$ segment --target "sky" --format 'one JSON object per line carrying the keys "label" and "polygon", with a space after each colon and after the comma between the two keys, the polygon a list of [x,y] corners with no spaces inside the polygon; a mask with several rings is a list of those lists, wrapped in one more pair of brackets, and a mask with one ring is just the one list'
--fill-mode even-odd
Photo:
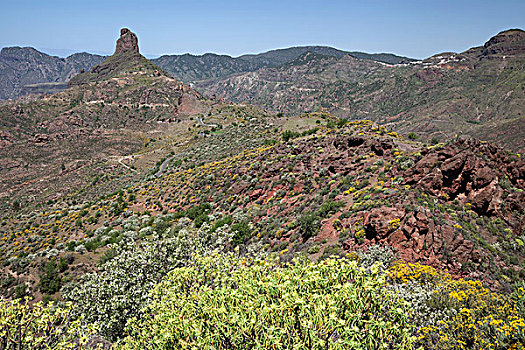
{"label": "sky", "polygon": [[525,0],[474,1],[424,0],[415,1],[293,0],[265,0],[261,1],[239,0],[143,0],[105,0],[78,1],[74,0],[0,0],[0,46],[31,46],[47,53],[63,56],[76,52],[112,54],[121,28],[128,27],[138,35],[141,52],[149,58],[165,54],[202,54],[208,52],[237,56],[248,53],[257,53],[278,48],[307,45],[326,45],[349,51],[388,52],[415,58],[423,58],[445,51],[461,52],[471,47],[481,45],[492,36],[505,29],[516,28],[525,29]]}

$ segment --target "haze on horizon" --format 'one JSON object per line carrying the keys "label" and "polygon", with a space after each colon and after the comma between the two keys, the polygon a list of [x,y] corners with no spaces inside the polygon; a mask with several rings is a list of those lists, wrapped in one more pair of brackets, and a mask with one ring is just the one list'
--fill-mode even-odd
{"label": "haze on horizon", "polygon": [[461,52],[471,47],[481,45],[492,36],[505,29],[525,28],[525,0],[482,1],[376,1],[372,4],[353,0],[317,1],[270,0],[256,3],[237,0],[219,2],[208,0],[183,2],[164,0],[145,2],[130,0],[78,2],[61,0],[44,2],[32,0],[24,1],[7,0],[0,3],[0,46],[31,46],[50,54],[62,56],[84,51],[102,54],[111,54],[120,28],[128,27],[138,35],[141,52],[150,57],[184,53],[201,54],[210,52],[235,56],[294,46],[324,45],[350,51],[385,52],[416,58],[424,58],[440,52],[449,51]]}

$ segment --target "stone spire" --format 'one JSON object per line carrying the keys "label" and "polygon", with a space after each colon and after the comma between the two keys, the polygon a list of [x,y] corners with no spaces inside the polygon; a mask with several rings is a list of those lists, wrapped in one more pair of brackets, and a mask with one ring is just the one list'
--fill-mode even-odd
{"label": "stone spire", "polygon": [[116,47],[115,54],[130,51],[137,53],[139,53],[138,40],[137,36],[127,28],[122,28],[121,31],[120,37],[117,41]]}

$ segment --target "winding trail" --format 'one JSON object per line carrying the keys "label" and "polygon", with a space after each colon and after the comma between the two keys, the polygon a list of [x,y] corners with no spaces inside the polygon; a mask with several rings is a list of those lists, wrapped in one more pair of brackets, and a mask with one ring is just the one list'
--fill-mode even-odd
{"label": "winding trail", "polygon": [[[196,118],[200,125],[204,126],[213,127],[218,127],[218,125],[214,124],[206,124],[203,122],[201,117],[197,116]],[[208,114],[212,107],[209,107],[207,111],[203,114]]]}
{"label": "winding trail", "polygon": [[133,160],[135,156],[136,155],[129,155],[125,156],[111,156],[108,158],[116,158],[118,163],[129,170],[133,172],[137,172],[138,171],[130,167],[124,163],[122,161],[126,159],[130,159]]}

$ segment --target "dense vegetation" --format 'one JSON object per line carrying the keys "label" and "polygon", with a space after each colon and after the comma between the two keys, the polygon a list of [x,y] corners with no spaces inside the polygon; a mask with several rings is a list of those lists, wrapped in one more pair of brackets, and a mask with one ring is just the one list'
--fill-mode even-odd
{"label": "dense vegetation", "polygon": [[190,266],[175,270],[151,292],[153,300],[148,306],[148,316],[142,319],[132,319],[128,325],[129,336],[124,341],[123,349],[166,349],[181,348],[216,349],[224,348],[243,349],[410,349],[415,339],[408,321],[408,310],[406,304],[383,286],[385,275],[379,274],[380,266],[374,265],[369,274],[358,267],[358,262],[346,259],[328,259],[318,263],[312,263],[305,260],[294,261],[292,265],[280,267],[271,260],[238,259],[230,256],[212,256],[196,259]]}
{"label": "dense vegetation", "polygon": [[[22,301],[1,302],[2,338],[7,349],[41,349],[74,348],[75,344],[85,343],[95,330],[113,340],[116,349],[215,349],[219,348],[250,349],[523,349],[525,332],[525,290],[522,285],[511,295],[492,292],[479,281],[451,279],[449,275],[427,266],[396,261],[391,250],[374,246],[367,251],[340,257],[330,257],[314,263],[301,256],[289,263],[279,263],[279,254],[260,258],[250,254],[238,258],[238,253],[221,253],[200,248],[198,254],[190,254],[191,247],[181,240],[174,244],[172,238],[166,238],[162,246],[178,247],[158,255],[138,250],[134,253],[124,252],[105,265],[101,276],[88,276],[72,295],[78,296],[75,304],[47,305],[37,304],[32,306]],[[171,271],[154,269],[166,258],[171,260]],[[198,246],[212,237],[189,239]],[[136,284],[137,278],[145,278],[152,282],[140,281]]]}
{"label": "dense vegetation", "polygon": [[87,343],[90,336],[94,334],[94,330],[91,326],[85,327],[80,319],[73,321],[70,316],[71,312],[71,304],[54,305],[53,303],[44,306],[42,302],[32,304],[27,300],[0,301],[0,348],[7,350],[43,350],[76,349],[81,348]]}

